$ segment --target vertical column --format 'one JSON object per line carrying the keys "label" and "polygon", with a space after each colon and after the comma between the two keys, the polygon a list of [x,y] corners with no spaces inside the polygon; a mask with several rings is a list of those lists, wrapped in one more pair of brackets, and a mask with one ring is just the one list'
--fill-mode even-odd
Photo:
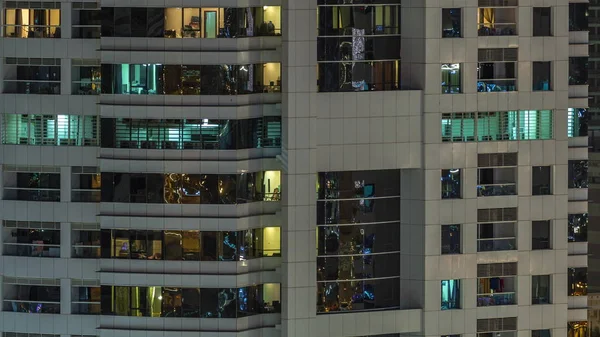
{"label": "vertical column", "polygon": [[316,281],[316,131],[317,106],[316,101],[316,14],[317,0],[287,0],[282,3],[282,33],[283,37],[282,74],[282,125],[283,137],[281,157],[284,165],[282,203],[282,309],[282,337],[317,336],[316,315],[316,300],[317,296]]}
{"label": "vertical column", "polygon": [[71,223],[66,222],[61,224],[60,229],[60,258],[70,258],[72,249],[72,241],[71,236],[72,232],[71,227]]}
{"label": "vertical column", "polygon": [[60,289],[61,295],[60,293],[61,301],[61,314],[71,314],[71,279],[61,279],[60,282]]}
{"label": "vertical column", "polygon": [[65,58],[67,59],[61,59],[61,94],[64,95],[69,95],[71,92],[71,87],[72,83],[71,78],[71,59]]}
{"label": "vertical column", "polygon": [[71,167],[62,167],[60,168],[61,180],[61,187],[60,191],[61,195],[61,202],[70,202],[71,200]]}
{"label": "vertical column", "polygon": [[71,24],[72,20],[71,16],[72,12],[72,3],[70,2],[62,2],[61,5],[61,38],[71,38]]}

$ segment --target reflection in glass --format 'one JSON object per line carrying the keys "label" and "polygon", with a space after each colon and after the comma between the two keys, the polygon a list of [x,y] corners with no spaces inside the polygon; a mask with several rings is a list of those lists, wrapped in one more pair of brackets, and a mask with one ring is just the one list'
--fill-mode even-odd
{"label": "reflection in glass", "polygon": [[368,91],[377,91],[400,90],[400,61],[378,61],[348,60],[340,62],[322,62],[318,64],[318,88],[319,92],[345,92]]}
{"label": "reflection in glass", "polygon": [[280,227],[268,227],[237,231],[216,232],[208,231],[178,231],[168,230],[164,231],[120,230],[102,230],[102,240],[99,244],[107,248],[103,253],[102,258],[118,258],[129,259],[187,261],[239,261],[265,257],[276,257],[281,256],[281,238]]}
{"label": "reflection in glass", "polygon": [[584,213],[580,214],[568,214],[568,242],[587,242],[588,238],[587,239],[588,219],[588,213]]}
{"label": "reflection in glass", "polygon": [[317,312],[322,313],[352,310],[374,310],[382,308],[393,308],[399,306],[400,244],[400,196],[400,172],[396,170],[382,171],[329,172],[319,173],[317,188],[318,197],[317,206],[317,277],[318,285]]}
{"label": "reflection in glass", "polygon": [[101,177],[102,181],[102,202],[109,202],[187,204],[236,204],[261,201],[280,201],[281,183],[281,176],[280,171],[266,171],[253,173],[244,173],[237,175],[193,174],[155,174],[117,173],[103,172]]}
{"label": "reflection in glass", "polygon": [[100,290],[102,299],[102,315],[150,317],[191,317],[214,318],[232,318],[243,317],[266,313],[281,313],[281,302],[280,283],[270,283],[237,288],[186,288],[170,287],[102,286]]}
{"label": "reflection in glass", "polygon": [[151,64],[102,64],[102,94],[159,95],[240,95],[244,94],[281,92],[281,71],[279,63],[266,63],[264,64],[229,65],[173,65]]}
{"label": "reflection in glass", "polygon": [[441,310],[457,309],[461,308],[460,280],[441,280]]}
{"label": "reflection in glass", "polygon": [[582,268],[568,268],[568,296],[587,296],[588,280],[588,275],[587,266]]}
{"label": "reflection in glass", "polygon": [[400,305],[399,300],[399,291],[400,283],[398,278],[387,279],[360,281],[317,282],[317,313],[323,313],[345,311],[359,311],[396,308]]}
{"label": "reflection in glass", "polygon": [[568,188],[588,188],[588,160],[568,160]]}

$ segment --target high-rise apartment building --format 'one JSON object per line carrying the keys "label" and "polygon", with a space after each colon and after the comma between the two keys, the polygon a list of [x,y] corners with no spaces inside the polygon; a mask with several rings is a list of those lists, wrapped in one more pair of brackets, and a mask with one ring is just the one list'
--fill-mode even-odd
{"label": "high-rise apartment building", "polygon": [[587,307],[588,1],[548,0],[260,0],[1,1],[0,92],[1,173],[0,290],[2,337],[206,337],[413,337],[585,337],[588,332]]}

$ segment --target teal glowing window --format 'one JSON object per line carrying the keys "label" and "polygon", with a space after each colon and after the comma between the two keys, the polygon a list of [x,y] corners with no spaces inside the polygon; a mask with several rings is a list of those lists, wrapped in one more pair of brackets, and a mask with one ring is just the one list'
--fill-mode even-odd
{"label": "teal glowing window", "polygon": [[48,145],[71,146],[97,146],[99,142],[98,136],[99,126],[99,118],[95,116],[61,115],[34,115],[4,114],[2,122],[2,143],[7,144],[30,145]]}
{"label": "teal glowing window", "polygon": [[553,110],[525,110],[520,111],[481,112],[475,113],[442,113],[441,126],[442,142],[491,141],[526,140],[553,139]]}

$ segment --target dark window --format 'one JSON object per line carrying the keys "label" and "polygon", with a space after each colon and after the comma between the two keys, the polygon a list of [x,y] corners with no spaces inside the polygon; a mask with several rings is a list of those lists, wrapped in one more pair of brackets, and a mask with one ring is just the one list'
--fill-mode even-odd
{"label": "dark window", "polygon": [[533,62],[532,65],[533,70],[532,85],[532,91],[552,91],[552,79],[551,62]]}
{"label": "dark window", "polygon": [[477,252],[511,250],[516,250],[516,222],[500,222],[498,223],[478,223]]}
{"label": "dark window", "polygon": [[460,281],[460,280],[441,280],[441,310],[460,309],[461,307]]}
{"label": "dark window", "polygon": [[532,304],[551,304],[550,293],[550,275],[533,275],[532,278]]}
{"label": "dark window", "polygon": [[460,225],[441,225],[441,254],[461,254],[461,234]]}
{"label": "dark window", "polygon": [[588,57],[569,57],[569,85],[588,85]]}
{"label": "dark window", "polygon": [[588,13],[589,3],[569,3],[569,31],[588,31]]}
{"label": "dark window", "polygon": [[532,250],[550,249],[551,245],[550,236],[550,220],[544,221],[532,221]]}
{"label": "dark window", "polygon": [[552,194],[551,187],[551,166],[533,166],[532,169],[532,195],[536,196],[537,195],[548,195]]}
{"label": "dark window", "polygon": [[587,279],[588,275],[587,268],[583,267],[584,268],[568,268],[568,296],[587,296],[587,291],[588,281]]}
{"label": "dark window", "polygon": [[587,242],[588,213],[581,214],[568,214],[568,242]]}
{"label": "dark window", "polygon": [[549,329],[544,329],[542,330],[532,330],[531,333],[531,337],[551,337],[551,334]]}
{"label": "dark window", "polygon": [[459,8],[443,8],[442,11],[442,37],[447,38],[462,37],[461,30],[462,30],[461,9]]}
{"label": "dark window", "polygon": [[588,188],[588,160],[568,160],[568,188]]}
{"label": "dark window", "polygon": [[551,13],[551,7],[533,7],[533,36],[552,36]]}
{"label": "dark window", "polygon": [[461,198],[461,169],[446,169],[441,171],[441,199],[450,199]]}

